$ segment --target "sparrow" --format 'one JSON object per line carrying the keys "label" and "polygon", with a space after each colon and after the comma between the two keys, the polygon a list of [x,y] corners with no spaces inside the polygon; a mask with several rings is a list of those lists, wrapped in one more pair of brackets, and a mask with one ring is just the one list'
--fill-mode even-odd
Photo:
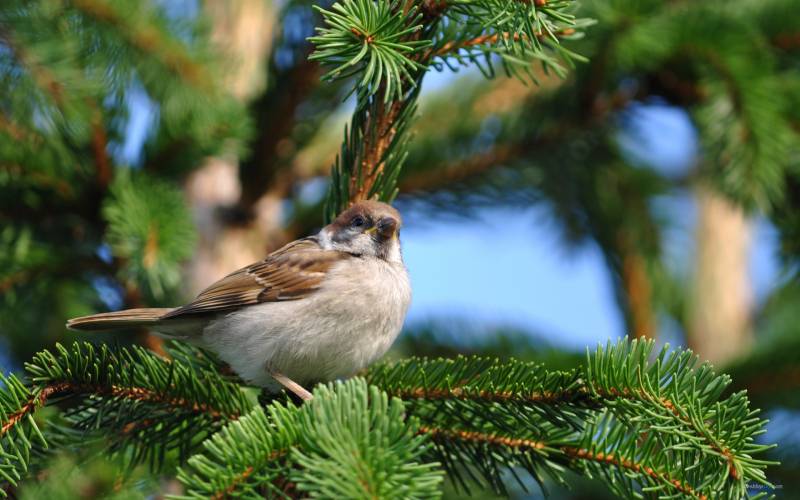
{"label": "sparrow", "polygon": [[353,205],[315,235],[294,241],[271,253],[263,260],[243,268],[223,278],[202,291],[192,302],[178,308],[139,308],[75,318],[68,321],[67,328],[80,331],[108,331],[145,327],[166,338],[183,340],[214,352],[247,382],[277,393],[283,386],[304,400],[312,399],[304,385],[348,377],[375,361],[387,351],[401,330],[411,298],[411,285],[402,257],[399,233],[402,222],[399,212],[389,205],[374,201],[363,201]]}

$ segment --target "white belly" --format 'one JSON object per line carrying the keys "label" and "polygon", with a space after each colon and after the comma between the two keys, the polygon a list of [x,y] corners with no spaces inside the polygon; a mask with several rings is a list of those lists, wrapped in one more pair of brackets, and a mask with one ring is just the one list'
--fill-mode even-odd
{"label": "white belly", "polygon": [[401,329],[411,297],[410,283],[403,264],[390,264],[383,260],[358,258],[345,261],[331,270],[321,289],[302,300],[267,303],[246,307],[239,311],[222,316],[210,322],[203,332],[202,345],[215,352],[245,380],[256,385],[275,389],[279,387],[269,375],[270,370],[278,371],[300,384],[331,380],[352,375],[382,356],[392,344]]}

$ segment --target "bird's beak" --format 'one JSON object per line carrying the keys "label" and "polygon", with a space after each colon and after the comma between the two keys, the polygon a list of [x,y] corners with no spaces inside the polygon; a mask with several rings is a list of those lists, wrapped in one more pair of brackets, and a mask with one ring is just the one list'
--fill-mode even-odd
{"label": "bird's beak", "polygon": [[397,221],[393,218],[389,217],[385,217],[380,219],[374,227],[375,230],[379,236],[383,241],[387,241],[395,237],[397,229]]}

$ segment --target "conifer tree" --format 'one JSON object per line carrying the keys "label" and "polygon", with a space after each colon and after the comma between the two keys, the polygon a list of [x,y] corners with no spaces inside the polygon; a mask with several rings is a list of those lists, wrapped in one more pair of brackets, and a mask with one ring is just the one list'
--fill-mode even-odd
{"label": "conifer tree", "polygon": [[[503,495],[515,486],[566,484],[573,473],[596,480],[621,497],[743,498],[753,485],[768,486],[766,451],[772,447],[757,440],[766,425],[743,391],[729,392],[731,381],[684,349],[655,351],[652,340],[624,340],[596,348],[576,368],[557,370],[532,362],[472,356],[449,359],[412,358],[373,366],[357,378],[317,386],[314,400],[301,406],[281,398],[260,397],[210,354],[179,343],[165,345],[163,354],[133,345],[93,344],[79,340],[31,355],[21,374],[4,376],[0,398],[0,470],[5,494],[16,492],[61,456],[77,456],[79,469],[90,444],[121,467],[116,490],[142,496],[158,486],[137,477],[175,476],[184,498],[268,497],[427,498],[440,496],[444,480],[465,492],[485,487]],[[0,8],[0,85],[7,100],[0,111],[0,242],[3,246],[1,329],[16,340],[42,329],[36,314],[20,315],[20,309],[90,310],[98,289],[119,287],[126,306],[171,300],[194,237],[177,182],[209,155],[243,148],[254,134],[243,105],[220,89],[225,62],[211,50],[202,16],[186,23],[152,1],[141,5],[111,0],[9,1]],[[318,61],[326,71],[322,82],[356,102],[331,171],[326,199],[315,219],[329,220],[352,202],[364,199],[392,200],[414,171],[405,171],[419,94],[428,72],[473,64],[490,77],[498,70],[535,85],[554,75],[562,78],[585,58],[570,48],[580,37],[602,36],[571,0],[437,1],[342,0],[315,10],[318,24],[309,61]],[[130,97],[141,90],[159,111],[143,157],[130,168],[121,152]],[[732,181],[727,187],[743,199],[758,202],[770,189],[771,174],[751,191]],[[598,30],[614,30],[610,20],[598,15]],[[557,105],[570,110],[568,92]]]}

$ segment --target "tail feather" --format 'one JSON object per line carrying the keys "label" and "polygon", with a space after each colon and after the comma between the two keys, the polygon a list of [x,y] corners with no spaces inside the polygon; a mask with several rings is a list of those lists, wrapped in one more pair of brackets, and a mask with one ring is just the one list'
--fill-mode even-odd
{"label": "tail feather", "polygon": [[98,314],[70,319],[67,323],[67,328],[80,331],[104,331],[151,326],[157,323],[164,315],[173,310],[172,308],[139,308]]}

